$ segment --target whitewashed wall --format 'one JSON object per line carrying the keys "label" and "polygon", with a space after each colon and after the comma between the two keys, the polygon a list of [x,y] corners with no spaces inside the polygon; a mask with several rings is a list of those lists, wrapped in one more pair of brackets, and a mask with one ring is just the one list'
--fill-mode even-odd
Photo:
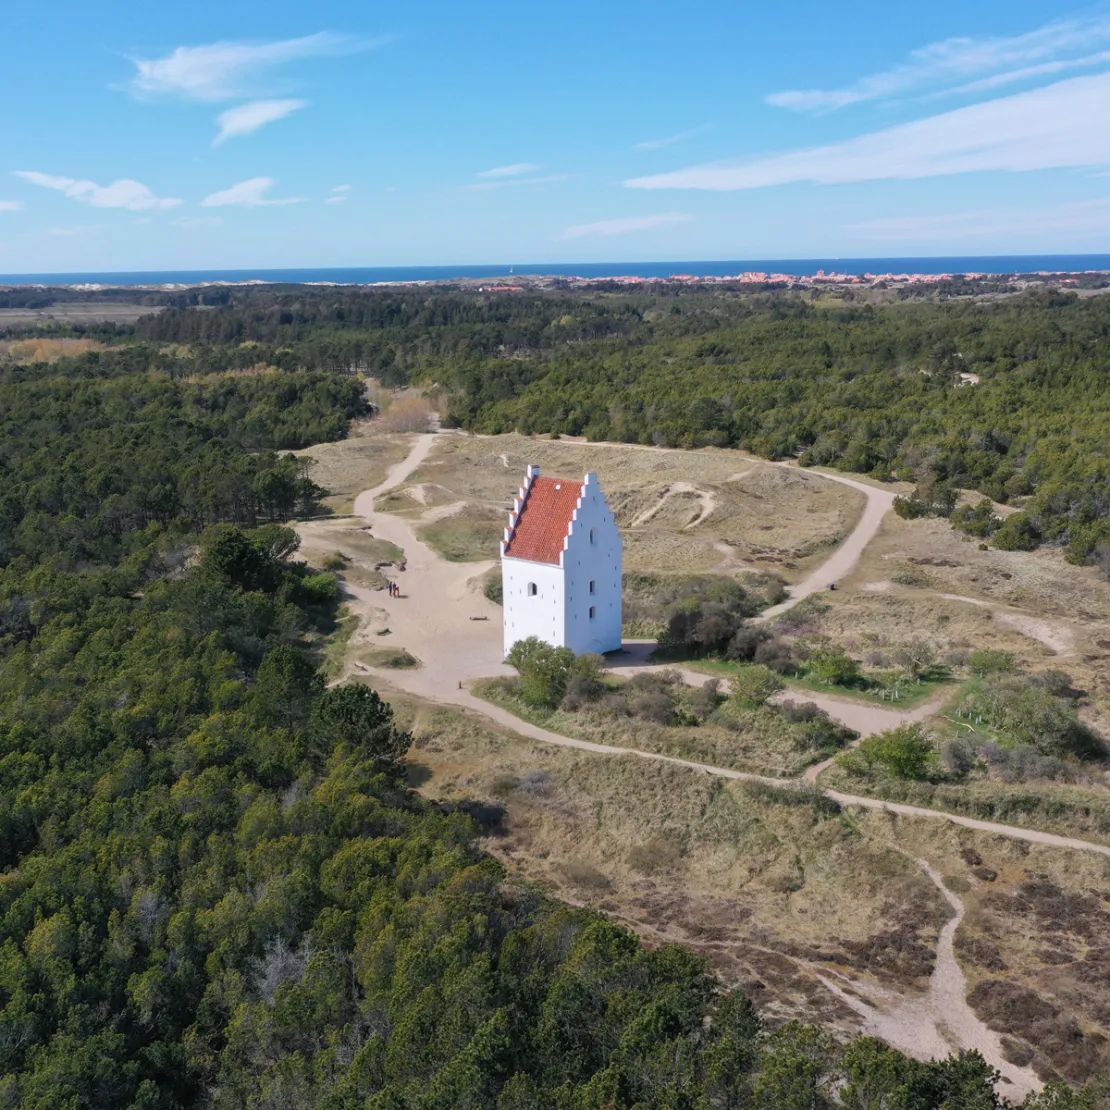
{"label": "whitewashed wall", "polygon": [[[507,557],[502,559],[504,628],[504,648],[506,655],[515,642],[534,636],[555,646],[566,646],[564,639],[565,587],[563,569],[557,565],[534,562]],[[535,596],[529,595],[528,584],[536,585]]]}
{"label": "whitewashed wall", "polygon": [[581,496],[564,549],[562,560],[566,577],[565,600],[565,644],[577,653],[594,652],[602,653],[620,649],[622,640],[622,583],[623,545],[619,530],[594,473],[586,475]]}

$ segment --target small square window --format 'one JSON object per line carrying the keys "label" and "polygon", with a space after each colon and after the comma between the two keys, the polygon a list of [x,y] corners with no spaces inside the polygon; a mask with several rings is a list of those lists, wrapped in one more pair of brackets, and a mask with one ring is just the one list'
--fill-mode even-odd
{"label": "small square window", "polygon": [[536,583],[528,583],[527,588],[527,596],[536,596],[538,591]]}

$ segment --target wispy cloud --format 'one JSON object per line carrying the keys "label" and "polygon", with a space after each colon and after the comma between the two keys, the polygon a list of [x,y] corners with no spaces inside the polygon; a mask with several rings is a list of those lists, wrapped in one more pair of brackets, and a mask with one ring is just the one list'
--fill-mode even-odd
{"label": "wispy cloud", "polygon": [[935,215],[915,215],[881,218],[847,226],[849,230],[869,239],[887,241],[947,241],[972,240],[1001,235],[1026,236],[1033,232],[1040,234],[1087,236],[1110,232],[1110,198],[1067,203],[1036,209],[987,209]]}
{"label": "wispy cloud", "polygon": [[[830,111],[861,102],[934,91],[941,88],[953,93],[974,91],[1078,67],[1099,64],[1100,54],[1090,54],[1093,48],[1110,41],[1110,14],[1085,18],[1056,20],[1031,32],[1011,37],[951,38],[913,51],[903,63],[887,70],[872,74],[842,88],[822,90],[790,90],[769,95],[765,100],[772,105],[797,111]],[[989,76],[993,85],[979,84]]]}
{"label": "wispy cloud", "polygon": [[341,184],[333,187],[331,190],[332,193],[346,193],[352,190],[352,186],[349,184]]}
{"label": "wispy cloud", "polygon": [[494,168],[480,172],[476,176],[480,178],[502,178],[519,176],[525,174],[532,174],[541,169],[540,164],[523,162]]}
{"label": "wispy cloud", "polygon": [[484,181],[461,186],[462,191],[489,191],[509,187],[535,185],[557,182],[571,179],[574,175],[564,173],[540,176],[518,177],[500,180]]}
{"label": "wispy cloud", "polygon": [[257,96],[274,70],[288,63],[302,59],[350,54],[382,45],[387,39],[363,39],[321,31],[309,36],[273,42],[219,42],[207,45],[179,47],[163,57],[150,59],[132,58],[136,72],[129,86],[131,92],[138,96],[166,95],[213,102]]}
{"label": "wispy cloud", "polygon": [[68,197],[98,208],[121,208],[136,211],[171,208],[183,203],[182,198],[163,198],[156,196],[146,185],[131,179],[120,179],[106,186],[101,186],[94,182],[46,174],[35,171],[14,171],[15,175],[33,184],[62,192]]}
{"label": "wispy cloud", "polygon": [[223,221],[220,217],[210,216],[206,217],[188,217],[172,221],[171,226],[186,228],[209,227],[213,227],[222,225]]}
{"label": "wispy cloud", "polygon": [[663,138],[636,143],[631,149],[635,150],[657,150],[689,139],[709,129],[710,124],[703,124],[694,128]]}
{"label": "wispy cloud", "polygon": [[249,208],[263,206],[287,205],[304,202],[307,198],[303,197],[269,198],[266,195],[275,183],[274,179],[267,177],[258,177],[241,182],[225,190],[215,192],[205,197],[201,203],[205,207],[241,206]]}
{"label": "wispy cloud", "polygon": [[0,200],[0,212],[22,210],[24,206],[23,202],[17,201]]}
{"label": "wispy cloud", "polygon": [[644,216],[620,218],[567,227],[557,238],[567,240],[593,236],[611,236],[653,229],[674,224],[689,222],[693,219],[692,215],[679,213],[667,213]]}
{"label": "wispy cloud", "polygon": [[887,179],[908,179],[982,171],[1024,171],[1065,167],[1086,167],[1110,164],[1110,130],[1103,122],[1110,117],[1110,73],[1096,76],[1073,78],[1050,86],[970,106],[832,144],[733,163],[717,163],[628,180],[624,183],[632,188],[728,190],[748,189],[802,181],[831,184]]}
{"label": "wispy cloud", "polygon": [[217,119],[220,130],[212,145],[217,147],[230,138],[245,136],[253,133],[265,125],[282,119],[307,105],[308,101],[295,99],[252,101],[228,110],[220,114]]}
{"label": "wispy cloud", "polygon": [[348,198],[347,194],[338,194],[330,197],[325,200],[325,203],[331,205],[339,205],[347,202]]}

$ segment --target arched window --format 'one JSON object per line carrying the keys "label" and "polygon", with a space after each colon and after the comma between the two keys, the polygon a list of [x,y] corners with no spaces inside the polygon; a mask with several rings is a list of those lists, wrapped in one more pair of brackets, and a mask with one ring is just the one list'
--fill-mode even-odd
{"label": "arched window", "polygon": [[589,609],[589,619],[592,620],[596,619],[596,606],[591,606]]}
{"label": "arched window", "polygon": [[589,583],[589,593],[592,595],[596,593],[596,581],[592,579]]}
{"label": "arched window", "polygon": [[590,545],[596,545],[597,540],[596,537],[596,529],[591,527],[589,534]]}
{"label": "arched window", "polygon": [[527,586],[527,595],[531,597],[532,596],[536,596],[538,592],[537,584],[533,582],[529,582]]}

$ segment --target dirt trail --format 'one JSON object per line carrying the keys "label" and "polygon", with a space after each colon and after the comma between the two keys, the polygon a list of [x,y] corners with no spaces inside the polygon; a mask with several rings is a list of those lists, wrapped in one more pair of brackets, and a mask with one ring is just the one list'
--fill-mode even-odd
{"label": "dirt trail", "polygon": [[[863,551],[877,533],[887,512],[892,508],[895,494],[848,478],[819,471],[806,472],[850,487],[864,494],[866,499],[864,510],[854,529],[826,561],[803,580],[789,588],[790,596],[786,601],[765,610],[753,620],[760,622],[769,620],[792,608],[805,598],[815,593],[828,589],[829,585],[845,578],[857,564]],[[775,464],[791,468],[789,464]]]}
{"label": "dirt trail", "polygon": [[665,505],[674,495],[684,493],[695,493],[700,501],[701,508],[698,516],[683,528],[692,528],[701,523],[716,509],[716,497],[710,492],[704,491],[687,482],[679,481],[671,484],[665,489],[657,502],[641,513],[629,524],[630,529],[640,527],[648,523]]}
{"label": "dirt trail", "polygon": [[1013,1064],[1005,1059],[1000,1037],[979,1019],[966,1001],[966,979],[955,955],[954,938],[966,912],[963,904],[926,860],[914,859],[955,911],[939,933],[934,967],[926,994],[918,997],[905,996],[891,990],[841,974],[808,961],[803,964],[832,993],[860,1017],[864,1033],[876,1037],[916,1058],[940,1058],[959,1050],[976,1050],[1002,1074],[1003,1094],[1018,1100],[1043,1086],[1033,1069]]}

